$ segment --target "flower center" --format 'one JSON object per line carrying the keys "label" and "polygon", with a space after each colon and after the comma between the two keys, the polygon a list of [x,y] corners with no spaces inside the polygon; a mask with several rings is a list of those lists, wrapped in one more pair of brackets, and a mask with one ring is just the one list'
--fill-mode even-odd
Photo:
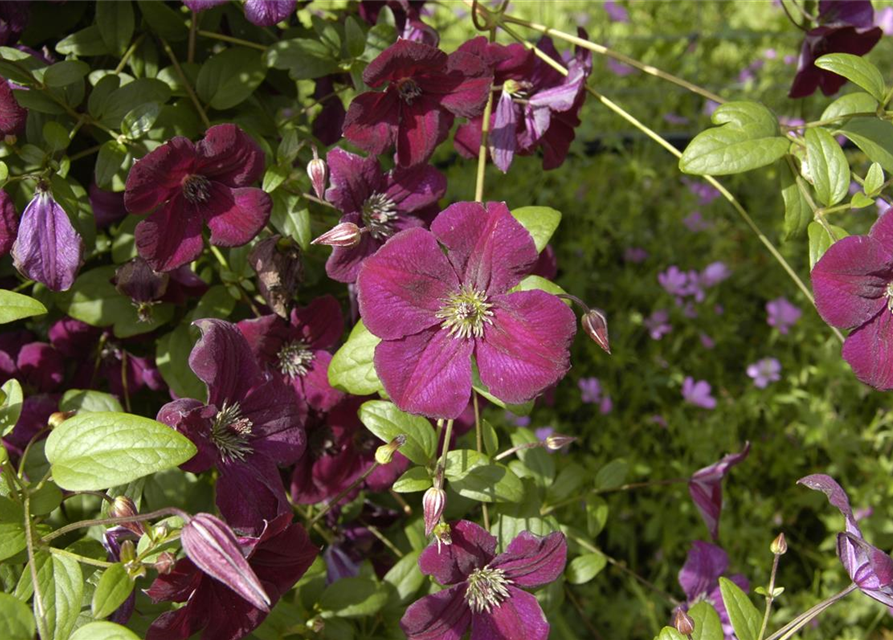
{"label": "flower center", "polygon": [[315,356],[303,341],[293,341],[284,345],[278,353],[278,367],[282,374],[291,378],[302,377],[307,374],[309,366],[313,361]]}
{"label": "flower center", "polygon": [[887,299],[887,306],[889,311],[893,312],[893,280],[887,284],[886,290],[884,294]]}
{"label": "flower center", "polygon": [[398,217],[395,203],[385,195],[380,193],[374,193],[363,203],[362,216],[363,223],[372,237],[377,240],[386,240],[395,233],[393,223]]}
{"label": "flower center", "polygon": [[484,293],[464,285],[458,292],[451,294],[435,316],[443,319],[442,327],[449,330],[449,335],[462,339],[472,337],[479,338],[483,336],[484,324],[492,324],[493,313],[490,309],[493,305],[487,302],[487,298]]}
{"label": "flower center", "polygon": [[241,409],[238,403],[229,404],[225,402],[213,420],[210,439],[218,449],[222,457],[230,461],[237,460],[242,461],[252,450],[248,443],[249,438],[252,434],[253,423],[249,419],[242,416]]}
{"label": "flower center", "polygon": [[508,585],[513,584],[511,580],[505,577],[505,572],[501,569],[494,569],[487,566],[483,568],[474,570],[467,578],[467,587],[465,598],[473,613],[480,613],[484,611],[490,613],[493,607],[498,607],[503,601],[509,597]]}
{"label": "flower center", "polygon": [[186,177],[182,183],[183,196],[192,204],[200,204],[208,201],[210,197],[210,182],[205,176],[194,174]]}
{"label": "flower center", "polygon": [[313,459],[316,460],[328,455],[336,455],[338,451],[337,441],[333,431],[328,425],[322,425],[308,432],[308,448]]}
{"label": "flower center", "polygon": [[397,89],[400,96],[407,104],[411,105],[414,99],[418,97],[422,94],[422,91],[418,84],[411,78],[405,78],[397,81]]}

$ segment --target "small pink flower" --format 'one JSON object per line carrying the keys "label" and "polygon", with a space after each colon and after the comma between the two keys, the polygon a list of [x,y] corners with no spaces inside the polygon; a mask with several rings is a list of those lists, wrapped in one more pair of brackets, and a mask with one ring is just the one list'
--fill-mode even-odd
{"label": "small pink flower", "polygon": [[707,409],[714,409],[717,403],[715,398],[711,397],[711,385],[707,382],[703,380],[695,381],[691,376],[687,376],[683,382],[682,393],[684,400],[690,404]]}

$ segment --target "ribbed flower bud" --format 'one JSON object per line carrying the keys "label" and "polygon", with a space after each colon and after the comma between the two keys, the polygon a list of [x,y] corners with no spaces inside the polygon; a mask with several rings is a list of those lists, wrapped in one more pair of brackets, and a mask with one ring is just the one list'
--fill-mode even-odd
{"label": "ribbed flower bud", "polygon": [[432,487],[425,492],[423,499],[423,510],[425,526],[425,533],[426,537],[431,535],[441,519],[447,500],[446,492],[442,488]]}
{"label": "ribbed flower bud", "polygon": [[586,332],[603,350],[609,354],[611,353],[610,348],[607,322],[603,313],[600,310],[592,309],[582,316],[581,322],[583,327]]}
{"label": "ribbed flower bud", "polygon": [[307,164],[307,173],[311,181],[312,186],[318,198],[324,199],[328,175],[328,170],[325,161],[318,156],[318,152],[315,146],[313,148],[313,159]]}
{"label": "ribbed flower bud", "polygon": [[[132,500],[126,496],[117,496],[109,510],[110,517],[117,518],[123,518],[138,515],[138,510]],[[128,522],[121,525],[141,537],[145,533],[145,529],[142,523],[138,522]]]}
{"label": "ribbed flower bud", "polygon": [[337,247],[348,248],[356,246],[361,241],[361,229],[355,224],[351,222],[345,222],[337,225],[322,235],[313,240],[310,244],[319,244]]}
{"label": "ribbed flower bud", "polygon": [[388,444],[378,447],[375,454],[375,459],[379,464],[384,465],[388,464],[392,461],[393,456],[406,441],[406,436],[402,434],[392,439]]}
{"label": "ribbed flower bud", "polygon": [[549,451],[557,451],[566,446],[576,441],[576,437],[558,434],[557,434],[546,437],[545,446]]}
{"label": "ribbed flower bud", "polygon": [[776,537],[770,545],[770,551],[775,555],[782,555],[786,553],[788,549],[788,547],[784,533],[782,532]]}
{"label": "ribbed flower bud", "polygon": [[683,636],[689,636],[694,632],[695,626],[694,620],[681,608],[677,608],[674,613],[673,624],[674,628]]}

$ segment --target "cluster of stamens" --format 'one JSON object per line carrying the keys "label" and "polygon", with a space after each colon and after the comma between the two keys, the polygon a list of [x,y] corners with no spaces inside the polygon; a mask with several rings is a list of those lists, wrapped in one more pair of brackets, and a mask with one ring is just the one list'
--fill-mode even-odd
{"label": "cluster of stamens", "polygon": [[497,607],[510,596],[507,586],[512,585],[512,580],[505,577],[505,572],[501,569],[494,569],[487,566],[483,568],[474,570],[467,578],[467,589],[465,595],[466,601],[473,613],[480,613],[485,611],[490,614],[493,607]]}
{"label": "cluster of stamens", "polygon": [[412,104],[413,100],[421,95],[422,91],[418,84],[412,78],[405,78],[397,81],[397,89],[399,94],[403,101],[410,105]]}
{"label": "cluster of stamens", "polygon": [[210,181],[203,175],[194,174],[186,177],[182,183],[182,188],[183,194],[187,201],[193,204],[200,204],[208,201],[210,197]]}
{"label": "cluster of stamens", "polygon": [[448,330],[450,336],[462,339],[473,337],[482,338],[485,324],[492,324],[493,311],[491,310],[492,304],[487,302],[487,298],[484,293],[464,285],[459,291],[451,295],[444,303],[440,310],[436,313],[436,317],[443,319],[442,327]]}
{"label": "cluster of stamens", "polygon": [[385,195],[380,193],[374,193],[363,203],[362,216],[363,223],[368,232],[374,239],[382,241],[386,240],[394,234],[393,223],[398,216],[395,203]]}
{"label": "cluster of stamens", "polygon": [[885,294],[884,294],[887,299],[887,307],[890,312],[893,312],[893,282],[889,282],[886,287]]}
{"label": "cluster of stamens", "polygon": [[278,353],[278,367],[282,374],[291,378],[302,377],[307,374],[310,365],[314,359],[314,354],[310,351],[305,343],[301,341],[292,341],[285,344]]}
{"label": "cluster of stamens", "polygon": [[246,455],[251,453],[252,449],[248,444],[248,438],[252,433],[253,423],[247,418],[242,416],[241,409],[238,403],[229,404],[225,401],[214,419],[211,429],[211,440],[220,452],[221,456],[229,460],[244,460]]}

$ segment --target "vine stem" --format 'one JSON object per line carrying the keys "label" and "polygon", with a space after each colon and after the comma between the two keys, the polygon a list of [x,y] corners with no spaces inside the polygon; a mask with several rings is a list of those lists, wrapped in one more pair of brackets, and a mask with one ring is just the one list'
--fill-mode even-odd
{"label": "vine stem", "polygon": [[70,552],[63,549],[50,547],[48,550],[51,554],[70,558],[84,564],[105,568],[111,567],[114,563],[98,560]]}
{"label": "vine stem", "polygon": [[[803,281],[734,196],[721,183],[711,176],[702,176],[705,181],[718,190],[723,197],[731,204],[739,216],[757,237],[796,285],[814,308],[815,303],[812,293]],[[614,102],[587,85],[586,90],[601,103],[641,131],[678,159],[682,157],[682,153],[661,136]],[[554,60],[531,43],[527,42],[515,31],[501,24],[501,28],[519,42],[533,51],[538,56],[560,73],[567,75],[568,71],[562,64]],[[837,329],[832,327],[832,331],[842,341],[843,337]]]}
{"label": "vine stem", "polygon": [[[478,395],[477,391],[472,390],[473,406],[474,410],[476,441],[476,449],[479,454],[483,451],[483,438]],[[482,509],[482,516],[485,529],[489,531],[490,527],[489,512],[487,503],[481,503]]]}
{"label": "vine stem", "polygon": [[781,556],[780,554],[773,554],[773,562],[771,571],[765,610],[761,626],[758,637],[758,640],[763,640],[768,624],[774,597],[774,593],[775,583],[779,561]]}
{"label": "vine stem", "polygon": [[115,69],[113,74],[119,74],[124,68],[129,60],[142,43],[146,35],[144,32],[135,40],[125,52]]}
{"label": "vine stem", "polygon": [[768,637],[767,640],[787,640],[795,634],[804,626],[838,601],[845,597],[858,588],[856,584],[852,583],[846,588],[840,592],[821,602],[800,615],[774,634]]}
{"label": "vine stem", "polygon": [[211,123],[202,105],[178,61],[171,47],[164,38],[160,38],[163,47],[174,67],[177,74],[184,86],[190,99],[194,105],[206,129],[211,127]]}
{"label": "vine stem", "polygon": [[254,42],[222,34],[207,31],[199,29],[196,33],[201,36],[219,40],[247,47],[262,51],[266,51],[267,47]]}
{"label": "vine stem", "polygon": [[40,637],[48,637],[46,626],[46,621],[43,597],[40,591],[37,574],[34,535],[32,527],[30,509],[30,494],[25,492],[23,501],[24,521],[24,525],[26,537],[26,545],[33,590],[34,611]]}
{"label": "vine stem", "polygon": [[107,526],[120,524],[140,522],[164,516],[173,516],[184,517],[185,514],[180,510],[172,507],[167,507],[149,513],[130,516],[110,518],[89,519],[75,522],[64,526],[48,534],[42,538],[43,543],[47,543],[72,531],[82,528],[94,526]]}

